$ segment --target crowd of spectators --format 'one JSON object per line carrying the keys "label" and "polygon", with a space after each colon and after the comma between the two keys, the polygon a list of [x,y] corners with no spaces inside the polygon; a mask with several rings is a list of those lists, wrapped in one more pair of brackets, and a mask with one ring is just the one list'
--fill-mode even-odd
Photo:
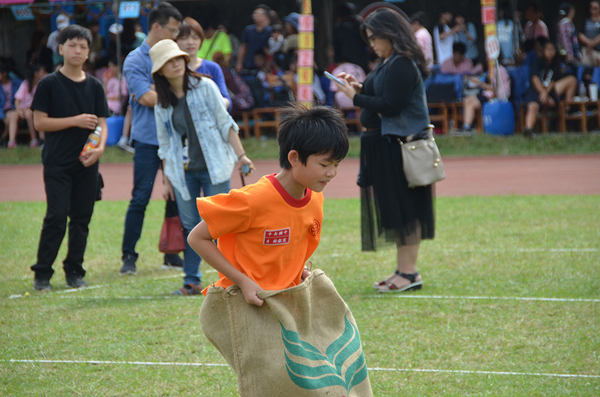
{"label": "crowd of spectators", "polygon": [[[209,61],[210,71],[202,70],[209,76],[220,79],[229,99],[229,111],[235,117],[254,107],[280,106],[296,98],[299,16],[296,12],[282,17],[265,5],[258,5],[251,16],[253,22],[244,29],[240,39],[231,33],[228,22],[212,19],[193,27],[199,40],[197,59]],[[600,66],[600,1],[590,1],[589,16],[581,26],[576,26],[573,21],[577,10],[569,3],[562,3],[557,11],[546,15],[539,0],[528,3],[522,14],[507,2],[498,3],[497,34],[501,48],[499,62],[506,68],[528,65],[533,75],[557,67],[548,65],[543,53],[547,41],[554,43],[557,57],[551,61],[561,68],[557,75],[567,75],[572,68],[581,65],[591,68]],[[33,128],[24,93],[31,96],[42,73],[51,73],[62,64],[56,41],[59,32],[74,21],[74,15],[59,14],[55,18],[56,29],[49,34],[41,30],[33,32],[25,62],[28,69],[26,73],[17,72],[13,59],[3,59],[0,65],[0,76],[3,88],[1,95],[5,105],[0,111],[1,118],[4,122],[3,144],[11,148],[17,145],[17,130],[28,128],[31,147],[43,145],[44,134]],[[483,50],[483,38],[478,36],[475,24],[459,12],[444,9],[436,16],[417,11],[410,18],[417,40],[431,69],[435,72],[481,77],[482,82],[495,80],[486,76],[487,64]],[[85,70],[99,79],[104,84],[112,113],[126,116],[124,136],[118,146],[131,150],[127,144],[130,113],[127,108],[128,89],[119,68],[128,53],[142,44],[146,37],[139,19],[125,19],[122,24],[113,23],[102,36],[100,14],[90,13],[86,24],[93,38]],[[351,71],[353,75],[364,76],[375,66],[376,58],[361,35],[359,27],[361,19],[352,3],[343,3],[334,10],[332,45],[327,46],[326,58],[331,62],[322,70],[315,64],[313,90],[316,102],[347,109],[352,104],[336,93],[336,85],[323,77],[323,71],[338,73]],[[120,54],[117,54],[117,33],[120,37]],[[589,71],[584,74],[584,82],[592,75]],[[555,39],[551,40],[550,31],[556,31]],[[555,29],[549,29],[548,24],[555,24]]]}

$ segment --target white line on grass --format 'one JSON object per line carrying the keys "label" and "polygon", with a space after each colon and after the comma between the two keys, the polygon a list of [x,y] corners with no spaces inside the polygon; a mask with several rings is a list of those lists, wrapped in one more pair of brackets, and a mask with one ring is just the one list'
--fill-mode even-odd
{"label": "white line on grass", "polygon": [[389,293],[384,294],[370,295],[367,297],[378,298],[388,298],[411,299],[452,299],[475,300],[506,300],[529,301],[563,302],[588,302],[599,303],[600,299],[572,298],[547,298],[525,297],[508,297],[486,296],[440,296],[418,295],[392,295]]}
{"label": "white line on grass", "polygon": [[[152,366],[182,366],[205,367],[230,367],[226,364],[208,363],[187,363],[165,362],[149,362],[127,361],[111,361],[89,360],[51,360],[11,359],[9,360],[0,360],[0,361],[10,363],[28,363],[75,364],[110,365],[129,365]],[[506,375],[529,376],[557,377],[568,378],[600,378],[600,375],[572,374],[529,373],[523,372],[488,371],[466,370],[450,370],[428,369],[400,368],[379,368],[368,368],[369,371],[390,372],[408,372],[431,373],[477,374],[488,375]]]}
{"label": "white line on grass", "polygon": [[453,249],[449,248],[447,249],[442,249],[442,251],[449,252],[507,252],[511,251],[520,252],[597,252],[600,250],[596,248],[529,248],[507,249]]}

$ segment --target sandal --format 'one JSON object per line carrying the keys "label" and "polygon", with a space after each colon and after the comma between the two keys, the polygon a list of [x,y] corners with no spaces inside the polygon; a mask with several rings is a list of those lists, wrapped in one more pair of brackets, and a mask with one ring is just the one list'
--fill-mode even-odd
{"label": "sandal", "polygon": [[378,282],[373,284],[373,288],[378,290],[382,287],[384,287],[388,285],[387,279],[392,277],[395,275],[401,277],[402,277],[400,272],[397,270],[395,270],[394,274]]}
{"label": "sandal", "polygon": [[419,276],[418,272],[411,274],[402,273],[396,270],[395,275],[406,279],[410,281],[410,284],[406,285],[407,286],[400,287],[392,283],[386,283],[386,285],[378,289],[380,293],[399,292],[421,289],[423,284],[422,280],[417,280],[417,276]]}

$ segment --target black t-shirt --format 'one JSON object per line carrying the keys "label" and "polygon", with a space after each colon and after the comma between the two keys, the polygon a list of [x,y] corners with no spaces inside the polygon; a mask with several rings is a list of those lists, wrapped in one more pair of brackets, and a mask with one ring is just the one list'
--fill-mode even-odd
{"label": "black t-shirt", "polygon": [[561,63],[559,59],[555,58],[553,62],[549,64],[546,60],[542,58],[536,62],[532,63],[530,74],[531,77],[538,76],[542,82],[545,88],[553,81],[557,81],[566,76],[567,74],[565,65]]}
{"label": "black t-shirt", "polygon": [[[45,112],[52,118],[63,118],[75,116],[85,113],[95,115],[99,117],[109,117],[110,113],[102,84],[94,77],[87,75],[85,80],[78,82],[73,81],[58,71],[43,77],[39,83],[30,109]],[[79,161],[78,157],[86,142],[88,135],[93,131],[76,127],[46,133],[46,138],[42,155],[42,162],[45,166],[58,165],[66,165]]]}

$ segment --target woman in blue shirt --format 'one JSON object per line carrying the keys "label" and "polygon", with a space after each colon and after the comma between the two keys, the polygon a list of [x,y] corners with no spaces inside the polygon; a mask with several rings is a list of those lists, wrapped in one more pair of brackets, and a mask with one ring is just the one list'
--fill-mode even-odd
{"label": "woman in blue shirt", "polygon": [[223,98],[227,109],[231,112],[231,99],[228,92],[223,73],[219,65],[212,61],[199,58],[197,55],[205,36],[204,31],[199,23],[190,17],[186,17],[180,25],[179,30],[179,34],[176,40],[180,48],[190,56],[190,60],[188,66],[191,70],[211,78],[216,83]]}
{"label": "woman in blue shirt", "polygon": [[168,39],[160,41],[152,47],[149,53],[153,63],[152,72],[157,94],[157,102],[154,108],[157,137],[159,145],[158,156],[163,161],[163,198],[176,200],[182,225],[186,239],[186,248],[184,252],[184,275],[183,287],[173,293],[181,295],[198,295],[203,288],[201,283],[200,258],[187,243],[187,235],[201,221],[196,206],[196,199],[202,191],[204,197],[229,192],[231,175],[234,169],[240,170],[243,165],[253,166],[245,153],[238,135],[239,127],[227,112],[216,84],[211,80],[191,70],[188,66],[190,59],[189,55],[181,50],[174,41]]}

